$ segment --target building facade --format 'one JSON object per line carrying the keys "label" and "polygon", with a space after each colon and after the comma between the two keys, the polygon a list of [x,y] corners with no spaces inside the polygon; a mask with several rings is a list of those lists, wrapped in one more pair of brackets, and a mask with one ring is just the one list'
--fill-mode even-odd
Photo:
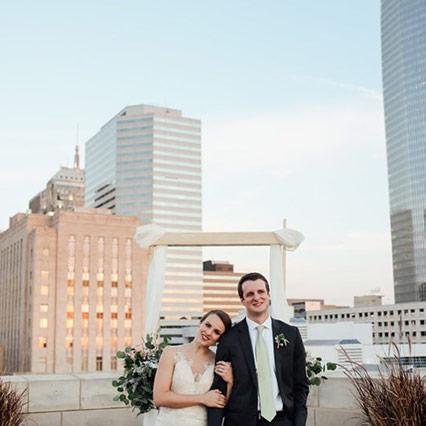
{"label": "building facade", "polygon": [[134,217],[113,216],[109,210],[78,209],[73,212],[59,210],[51,214],[17,214],[11,219],[9,228],[0,234],[0,345],[5,348],[4,360],[6,372],[17,372],[56,373],[90,371],[108,371],[116,369],[117,363],[115,356],[118,349],[140,342],[144,323],[143,307],[146,277],[147,255],[132,239],[140,220]]}
{"label": "building facade", "polygon": [[74,157],[74,163],[73,167],[61,167],[59,171],[51,178],[47,184],[45,189],[32,198],[29,203],[29,208],[32,213],[46,213],[55,211],[57,209],[72,211],[76,208],[84,206],[85,180],[85,175],[84,170],[80,168],[80,160],[77,146]]}
{"label": "building facade", "polygon": [[381,6],[382,54],[383,84],[389,188],[395,297],[396,303],[426,300],[426,170],[426,7],[424,0],[382,0]]}
{"label": "building facade", "polygon": [[[90,207],[105,207],[111,209],[115,214],[137,216],[144,223],[154,223],[169,231],[202,231],[201,202],[201,124],[200,120],[183,116],[180,110],[144,105],[135,105],[126,107],[105,124],[86,144],[86,205]],[[188,318],[198,318],[202,312],[202,253],[200,248],[171,248],[168,251],[165,288],[162,300],[161,317],[166,320],[177,320],[184,316]]]}
{"label": "building facade", "polygon": [[245,274],[243,273],[234,272],[234,265],[226,261],[203,261],[203,314],[211,310],[218,309],[223,310],[229,314],[231,318],[237,317],[244,308],[241,302],[237,290],[237,286],[240,278]]}
{"label": "building facade", "polygon": [[404,343],[422,344],[426,343],[426,302],[414,302],[410,303],[389,305],[374,305],[358,307],[327,309],[307,312],[307,319],[308,325],[319,323],[325,324],[346,322],[357,323],[371,323],[373,327],[372,334],[374,344],[387,344],[392,341],[398,344]]}

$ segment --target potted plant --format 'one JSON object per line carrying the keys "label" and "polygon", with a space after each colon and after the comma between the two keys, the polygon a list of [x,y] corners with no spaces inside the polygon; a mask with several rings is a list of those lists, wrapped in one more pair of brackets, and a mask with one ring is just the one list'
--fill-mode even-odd
{"label": "potted plant", "polygon": [[354,396],[362,414],[362,420],[372,426],[426,426],[426,388],[424,380],[416,369],[403,364],[398,347],[393,343],[394,352],[393,356],[385,359],[381,357],[381,366],[376,376],[372,375],[363,365],[351,360],[347,353],[346,354],[349,366],[341,365],[346,375],[354,387]]}

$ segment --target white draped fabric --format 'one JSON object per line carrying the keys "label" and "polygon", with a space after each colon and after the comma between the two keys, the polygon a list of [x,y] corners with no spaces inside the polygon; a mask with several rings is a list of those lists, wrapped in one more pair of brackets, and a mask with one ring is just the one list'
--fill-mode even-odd
{"label": "white draped fabric", "polygon": [[[136,242],[143,248],[153,248],[148,270],[147,287],[145,302],[145,310],[146,314],[144,334],[156,332],[157,330],[161,306],[161,298],[164,286],[166,264],[167,246],[155,246],[156,241],[162,237],[165,233],[164,229],[154,224],[149,224],[137,228],[135,236]],[[285,250],[292,251],[296,250],[304,238],[300,232],[288,228],[284,228],[274,232],[274,234],[282,244],[280,245],[271,245],[270,250],[270,275],[271,301],[272,316],[285,321],[289,320],[291,311],[288,306],[286,301],[285,280]]]}
{"label": "white draped fabric", "polygon": [[275,235],[283,245],[270,245],[270,263],[269,268],[270,274],[269,279],[271,295],[271,316],[277,319],[288,322],[291,317],[292,309],[288,306],[286,296],[285,269],[285,250],[294,251],[300,244],[304,238],[300,232],[288,228],[284,228],[274,232]]}
{"label": "white draped fabric", "polygon": [[151,248],[150,259],[150,263],[148,269],[147,284],[145,302],[145,324],[143,336],[156,332],[158,327],[158,322],[160,314],[161,304],[161,298],[164,287],[167,251],[167,246],[156,246],[152,249],[152,245],[166,233],[159,225],[152,224],[137,227],[135,238],[136,242],[143,248]]}

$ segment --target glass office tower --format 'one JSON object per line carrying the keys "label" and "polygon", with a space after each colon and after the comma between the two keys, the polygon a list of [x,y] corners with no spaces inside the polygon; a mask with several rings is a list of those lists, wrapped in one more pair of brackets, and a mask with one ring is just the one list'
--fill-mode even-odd
{"label": "glass office tower", "polygon": [[426,250],[425,246],[426,206],[426,0],[382,0],[381,7],[382,51],[383,83],[390,204],[394,279],[395,299],[396,303],[426,300]]}
{"label": "glass office tower", "polygon": [[[86,204],[90,207],[98,207],[109,208],[119,215],[130,215],[139,217],[143,223],[155,223],[170,231],[202,231],[201,202],[201,120],[184,117],[180,110],[144,105],[135,105],[126,107],[102,127],[99,132],[86,143]],[[163,296],[161,316],[168,319],[178,319],[182,317],[198,317],[202,311],[202,252],[200,248],[169,248],[166,276],[166,285]]]}

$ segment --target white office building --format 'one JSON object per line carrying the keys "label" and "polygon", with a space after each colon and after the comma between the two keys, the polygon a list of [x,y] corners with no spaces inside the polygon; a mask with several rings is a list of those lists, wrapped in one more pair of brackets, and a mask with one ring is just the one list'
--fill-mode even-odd
{"label": "white office building", "polygon": [[[86,204],[90,207],[110,208],[115,214],[137,216],[144,224],[154,223],[169,231],[202,231],[201,194],[201,120],[183,116],[181,110],[145,105],[133,105],[124,108],[103,126],[86,144]],[[161,316],[169,320],[179,319],[185,315],[188,319],[201,316],[202,310],[202,261],[201,248],[169,248],[165,290],[163,294]]]}

